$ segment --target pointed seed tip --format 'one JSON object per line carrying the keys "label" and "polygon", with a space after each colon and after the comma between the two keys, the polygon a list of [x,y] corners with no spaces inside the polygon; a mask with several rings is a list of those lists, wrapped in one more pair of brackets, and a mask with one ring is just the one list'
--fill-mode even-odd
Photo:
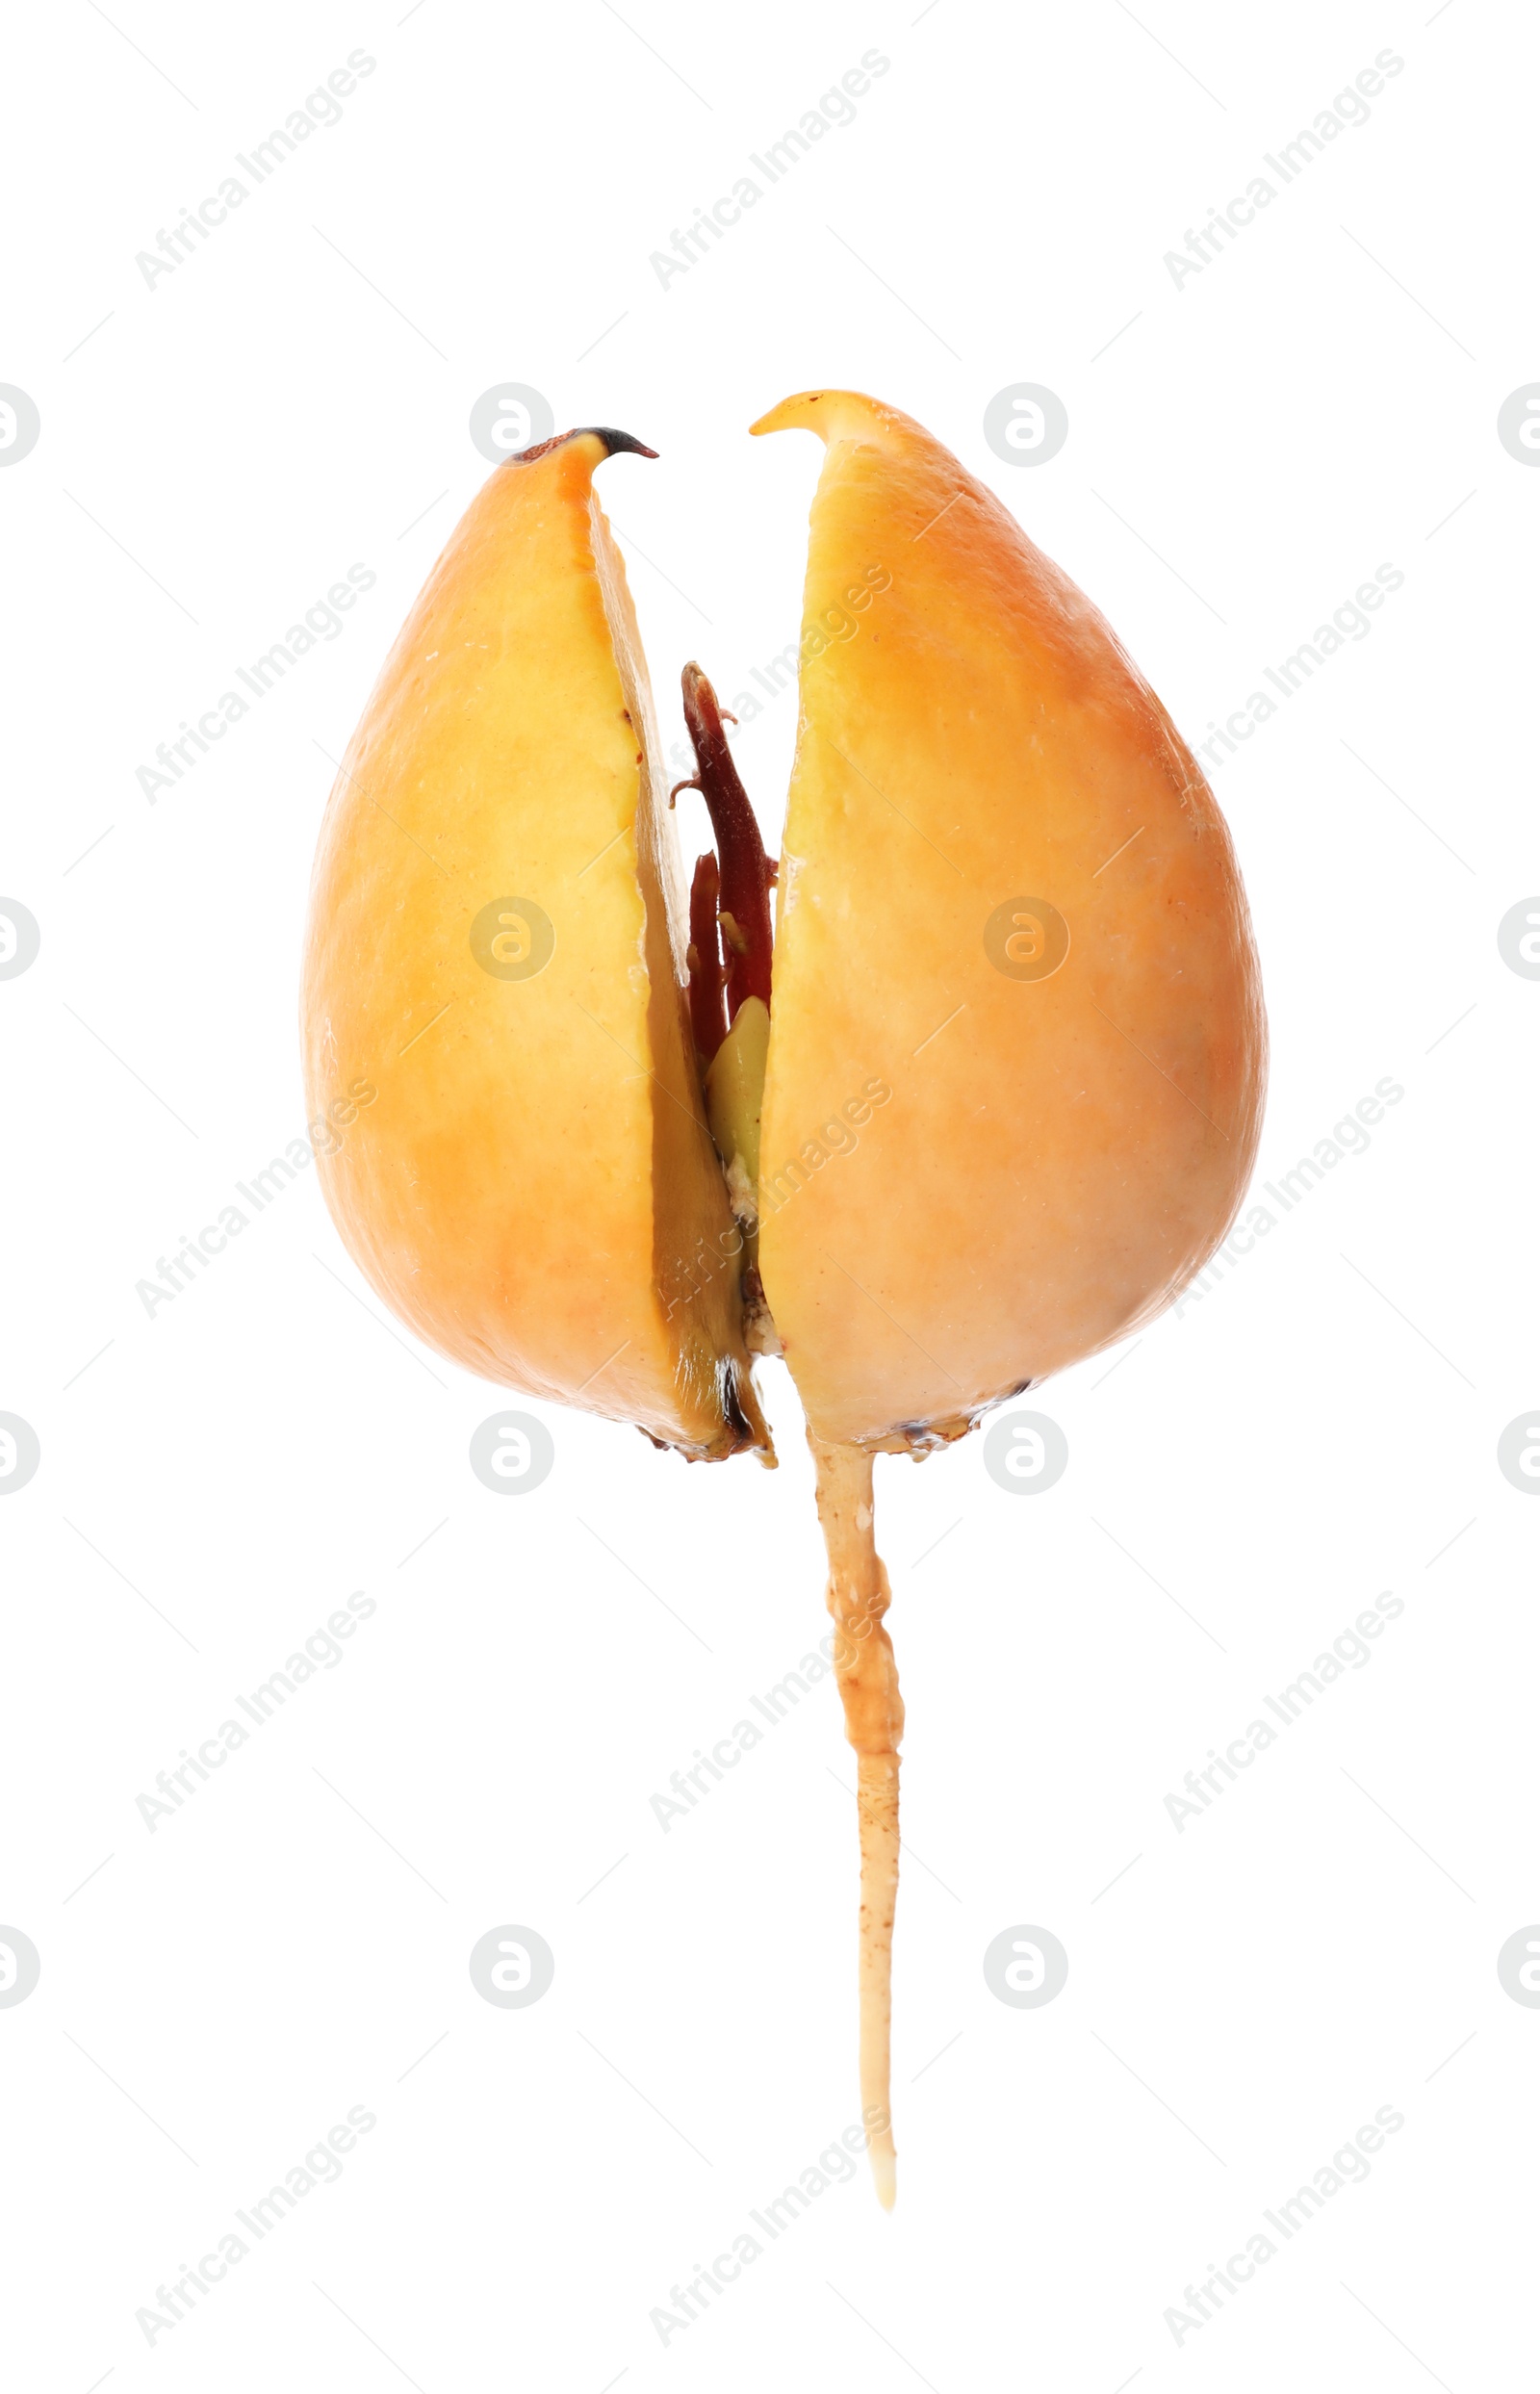
{"label": "pointed seed tip", "polygon": [[611,426],[591,425],[574,427],[507,457],[507,464],[523,464],[536,461],[583,434],[591,434],[603,444],[606,456],[622,452],[634,453],[650,459],[656,459],[659,453],[623,430]]}
{"label": "pointed seed tip", "polygon": [[830,436],[822,421],[806,416],[801,412],[821,405],[827,395],[823,390],[792,393],[748,426],[751,437],[786,428],[800,428],[811,430],[827,441]]}
{"label": "pointed seed tip", "polygon": [[650,459],[657,459],[659,452],[624,431],[614,427],[597,425],[581,428],[591,431],[604,443],[608,455],[623,452],[634,453]]}

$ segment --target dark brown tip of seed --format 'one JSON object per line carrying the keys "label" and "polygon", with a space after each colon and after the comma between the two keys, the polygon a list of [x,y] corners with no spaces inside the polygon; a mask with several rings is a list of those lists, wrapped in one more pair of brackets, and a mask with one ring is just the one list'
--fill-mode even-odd
{"label": "dark brown tip of seed", "polygon": [[605,426],[592,426],[583,428],[591,431],[605,444],[607,453],[631,452],[654,460],[659,453],[625,431]]}
{"label": "dark brown tip of seed", "polygon": [[572,428],[513,455],[508,459],[508,463],[526,463],[538,459],[583,433],[591,433],[604,444],[606,456],[621,452],[632,452],[648,458],[656,458],[658,453],[624,431],[612,427],[597,425]]}

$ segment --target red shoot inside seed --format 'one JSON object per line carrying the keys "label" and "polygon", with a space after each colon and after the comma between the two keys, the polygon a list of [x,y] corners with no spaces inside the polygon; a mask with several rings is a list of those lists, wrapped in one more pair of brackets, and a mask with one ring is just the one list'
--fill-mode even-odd
{"label": "red shoot inside seed", "polygon": [[721,959],[720,908],[720,877],[717,858],[708,852],[696,862],[690,896],[689,999],[693,1041],[704,1062],[709,1064],[729,1030],[725,996],[726,977]]}
{"label": "red shoot inside seed", "polygon": [[[725,950],[727,1013],[730,1021],[749,995],[770,1004],[772,938],[769,891],[777,870],[766,855],[752,808],[731,757],[716,694],[698,664],[687,664],[681,677],[684,713],[697,759],[697,775],[676,786],[699,789],[710,814],[719,858],[717,909],[722,942],[703,943],[697,930],[696,902],[706,859],[698,865],[691,904],[692,939],[707,979],[714,965],[719,972]],[[703,1043],[696,1015],[695,975],[692,963],[691,1003],[698,1045],[709,1056],[724,1035],[720,1030],[709,1049]],[[708,1026],[715,1022],[719,997],[704,991],[701,1011]]]}

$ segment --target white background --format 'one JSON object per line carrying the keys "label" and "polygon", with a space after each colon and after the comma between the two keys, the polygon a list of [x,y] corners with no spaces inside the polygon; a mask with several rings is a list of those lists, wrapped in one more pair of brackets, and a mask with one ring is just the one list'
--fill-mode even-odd
{"label": "white background", "polygon": [[[0,2015],[9,2376],[38,2394],[125,2389],[862,2386],[1485,2388],[1511,2382],[1531,2338],[1539,2019],[1499,1986],[1498,1946],[1537,1916],[1533,1512],[1496,1467],[1499,1433],[1535,1396],[1529,1102],[1539,989],[1500,960],[1497,922],[1540,885],[1533,801],[1533,521],[1540,486],[1497,442],[1499,403],[1538,373],[1530,226],[1534,34],[1517,9],[1123,7],[717,10],[644,0],[537,12],[461,0],[233,10],[66,0],[13,23],[6,129],[9,290],[0,374],[37,400],[42,437],[1,479],[6,891],[41,923],[39,961],[0,989],[7,1078],[4,1407],[36,1426],[42,1467],[4,1504],[1,1912],[42,1954],[37,1993]],[[998,1489],[973,1438],[922,1465],[879,1463],[879,1522],[909,1716],[894,2019],[900,2204],[882,2216],[860,2166],[666,2347],[648,2317],[855,2118],[855,1830],[837,1701],[827,1684],[666,1837],[648,1801],[823,1634],[822,1562],[795,1400],[781,1366],[763,1372],[783,1467],[690,1470],[625,1429],[552,1410],[555,1471],[513,1503],[472,1478],[466,1443],[498,1396],[397,1333],[341,1248],[309,1172],[153,1320],[134,1289],[302,1126],[295,1000],[311,853],[333,769],[400,618],[487,468],[466,433],[471,405],[500,375],[546,393],[557,422],[620,424],[662,452],[603,467],[670,738],[687,656],[732,693],[796,634],[813,443],[745,439],[751,418],[806,385],[865,388],[931,426],[1095,599],[1194,741],[1386,561],[1405,586],[1214,780],[1239,846],[1264,963],[1274,1059],[1258,1182],[1287,1170],[1385,1076],[1406,1093],[1372,1137],[1197,1301],[1035,1397],[1068,1434],[1069,1470],[1037,1498]],[[345,1653],[152,1835],[135,1802],[358,1586],[378,1604]],[[1405,1612],[1295,1729],[1180,1835],[1163,1801],[1386,1587]],[[378,580],[326,643],[152,806],[135,775],[356,560]],[[324,2185],[152,2348],[134,2314],[359,2103],[378,2124]],[[706,259],[663,289],[648,259],[872,48],[890,71]],[[1211,2322],[1177,2344],[1162,2314],[1387,2103],[1405,2126]],[[1162,259],[1387,47],[1404,70],[1217,261],[1177,288]],[[134,259],[359,47],[375,72],[189,260],[149,289]],[[533,2009],[493,2010],[470,1984],[471,1944],[509,1920],[550,1941],[556,1981]],[[1071,1958],[1053,2005],[1009,2010],[985,1986],[984,1947],[1015,1922],[1050,1926]],[[1024,379],[1062,395],[1069,441],[1036,472],[990,453],[985,405]],[[795,727],[789,695],[744,731],[738,754],[774,846]]]}

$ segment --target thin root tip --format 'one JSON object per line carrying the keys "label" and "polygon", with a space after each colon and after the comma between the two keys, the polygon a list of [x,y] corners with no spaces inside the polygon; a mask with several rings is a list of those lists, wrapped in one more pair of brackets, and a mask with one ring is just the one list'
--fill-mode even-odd
{"label": "thin root tip", "polygon": [[884,2149],[873,2146],[870,2155],[875,2190],[880,2203],[885,2211],[892,2211],[896,2199],[896,2155],[891,2149]]}

